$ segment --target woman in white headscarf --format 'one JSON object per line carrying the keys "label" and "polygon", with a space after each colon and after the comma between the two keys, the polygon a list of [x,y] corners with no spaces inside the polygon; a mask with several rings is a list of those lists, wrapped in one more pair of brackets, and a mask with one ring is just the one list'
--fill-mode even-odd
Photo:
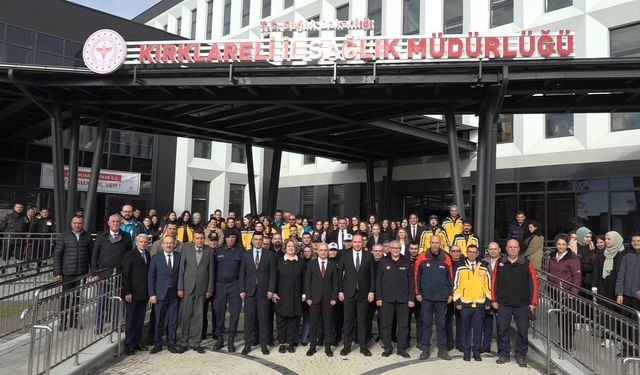
{"label": "woman in white headscarf", "polygon": [[593,263],[592,288],[593,292],[615,301],[615,286],[617,275],[621,260],[626,253],[621,235],[617,232],[611,231],[606,233],[605,238],[606,247],[604,251],[598,254]]}

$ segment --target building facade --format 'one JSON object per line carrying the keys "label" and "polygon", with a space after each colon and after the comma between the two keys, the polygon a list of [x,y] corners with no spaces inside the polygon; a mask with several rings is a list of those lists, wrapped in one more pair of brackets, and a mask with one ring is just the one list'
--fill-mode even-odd
{"label": "building facade", "polygon": [[[476,31],[486,35],[520,34],[522,30],[548,30],[569,29],[575,33],[575,58],[640,57],[640,0],[265,0],[163,0],[133,20],[192,39],[252,39],[265,37],[260,28],[261,20],[370,19],[375,21],[374,35],[429,35],[433,33],[460,34]],[[543,225],[547,239],[585,224],[598,234],[612,228],[626,236],[640,224],[640,113],[583,114],[579,113],[501,115],[499,125],[497,155],[496,239],[503,236],[516,211],[523,210]],[[249,211],[246,167],[242,163],[242,145],[179,139],[177,147],[174,204],[176,209],[189,208]],[[282,160],[278,207],[321,218],[337,215],[365,215],[365,169],[363,164],[348,164],[311,156],[285,153]],[[449,165],[445,156],[396,160],[393,172],[391,217],[401,217],[416,211],[424,218],[432,212],[443,216],[452,200]],[[476,153],[464,155],[461,162],[467,216],[472,214],[475,189]],[[256,173],[256,186],[261,186],[265,164],[264,151],[256,148],[253,153]],[[381,161],[375,170],[376,206],[380,205],[386,166]],[[290,37],[320,36],[324,37],[345,36],[347,30],[312,34],[293,32]],[[462,115],[462,122],[474,129],[478,119],[472,114]],[[474,142],[478,136],[472,129],[469,138]],[[257,194],[260,208],[263,191]],[[348,31],[355,34],[365,31]]]}

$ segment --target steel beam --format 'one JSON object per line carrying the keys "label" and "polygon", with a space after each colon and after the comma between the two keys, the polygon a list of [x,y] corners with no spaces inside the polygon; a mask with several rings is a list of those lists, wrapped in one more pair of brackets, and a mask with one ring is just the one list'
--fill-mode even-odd
{"label": "steel beam", "polygon": [[[369,122],[368,124],[373,127],[390,131],[426,140],[444,144],[448,143],[448,135],[426,130],[419,127],[387,120],[377,121]],[[471,142],[464,140],[459,140],[458,143],[460,149],[468,151],[476,151],[476,145]]]}
{"label": "steel beam", "polygon": [[253,215],[258,215],[259,213],[257,209],[256,192],[255,180],[254,163],[252,148],[252,143],[248,142],[244,144],[245,148],[246,159],[249,191],[250,208]]}
{"label": "steel beam", "polygon": [[55,210],[54,217],[60,228],[65,228],[65,208],[64,163],[64,156],[62,124],[62,119],[60,105],[54,102],[52,109],[53,117],[51,121],[52,153],[53,169],[54,191],[54,208]]}
{"label": "steel beam", "polygon": [[387,162],[387,170],[385,184],[384,192],[383,217],[381,218],[389,218],[390,212],[391,199],[393,178],[393,167],[394,161],[390,158]]}
{"label": "steel beam", "polygon": [[366,181],[367,203],[367,210],[368,208],[367,216],[374,214],[376,213],[375,206],[375,191],[374,168],[374,163],[372,159],[367,159],[365,165],[366,163]]}
{"label": "steel beam", "polygon": [[72,109],[72,122],[70,130],[70,143],[69,166],[69,180],[68,185],[66,214],[67,222],[70,222],[72,217],[76,211],[77,197],[78,166],[79,158],[79,140],[80,118],[80,112],[76,109]]}
{"label": "steel beam", "polygon": [[280,170],[282,154],[282,140],[279,138],[274,139],[273,152],[269,185],[269,198],[267,204],[267,209],[266,211],[268,215],[273,216],[276,209],[279,184]]}
{"label": "steel beam", "polygon": [[450,168],[452,188],[454,203],[459,209],[460,215],[464,218],[464,200],[462,184],[462,177],[460,169],[459,153],[457,141],[458,141],[455,119],[455,115],[452,109],[445,114],[448,133],[448,148]]}
{"label": "steel beam", "polygon": [[101,166],[102,157],[104,145],[109,119],[109,113],[107,109],[103,108],[100,115],[100,121],[98,127],[93,154],[91,172],[86,199],[85,218],[84,227],[85,231],[91,232],[95,225],[97,194],[97,187]]}

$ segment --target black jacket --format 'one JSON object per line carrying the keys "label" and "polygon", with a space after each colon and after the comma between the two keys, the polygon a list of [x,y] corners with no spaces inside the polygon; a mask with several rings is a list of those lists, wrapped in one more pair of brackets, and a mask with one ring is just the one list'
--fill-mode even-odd
{"label": "black jacket", "polygon": [[124,254],[132,249],[130,236],[127,232],[121,231],[118,232],[118,238],[112,243],[111,238],[110,231],[108,230],[98,234],[96,237],[91,260],[91,271],[94,276],[100,276],[100,278],[104,278],[112,274],[114,267],[119,274],[122,269],[122,261]]}
{"label": "black jacket", "polygon": [[275,288],[277,272],[276,267],[276,261],[278,257],[276,254],[266,249],[262,249],[260,253],[260,260],[257,270],[255,264],[255,260],[253,257],[253,249],[244,252],[240,266],[239,283],[239,289],[240,293],[245,292],[250,297],[257,296],[266,298],[268,292],[274,292]]}
{"label": "black jacket", "polygon": [[54,252],[53,275],[76,276],[87,274],[90,268],[93,240],[90,234],[84,231],[80,234],[79,241],[71,230],[59,235],[55,247]]}
{"label": "black jacket", "polygon": [[336,263],[327,258],[325,261],[325,275],[322,279],[320,263],[317,258],[312,258],[307,264],[305,274],[304,292],[307,300],[311,300],[313,305],[322,303],[326,304],[333,300],[337,301],[338,299],[339,284],[338,279],[338,268]]}
{"label": "black jacket", "polygon": [[406,303],[415,300],[415,292],[413,270],[409,259],[401,255],[399,259],[395,262],[389,254],[381,260],[377,267],[376,300],[380,300],[384,303]]}
{"label": "black jacket", "polygon": [[582,287],[591,290],[592,280],[593,266],[592,251],[589,246],[585,246],[578,244],[577,247],[577,255],[580,259],[582,278]]}
{"label": "black jacket", "polygon": [[55,226],[53,218],[48,217],[50,218],[42,218],[38,219],[32,227],[31,230],[32,233],[55,233]]}
{"label": "black jacket", "polygon": [[133,300],[140,301],[144,301],[148,300],[147,284],[148,270],[151,259],[149,252],[145,250],[146,263],[142,258],[138,250],[134,249],[125,253],[122,259],[122,295],[133,294]]}
{"label": "black jacket", "polygon": [[374,261],[373,257],[370,253],[363,250],[361,252],[360,266],[359,271],[356,270],[353,255],[354,249],[344,251],[340,258],[339,268],[342,275],[342,280],[340,280],[340,291],[344,293],[347,299],[355,298],[366,299],[369,293],[375,293],[375,278]]}
{"label": "black jacket", "polygon": [[15,233],[25,233],[29,231],[30,223],[28,217],[23,213],[18,213],[13,211],[6,214],[3,220],[0,221],[0,232]]}
{"label": "black jacket", "polygon": [[537,305],[538,297],[538,283],[533,264],[521,255],[514,263],[511,263],[505,255],[503,258],[499,259],[492,276],[492,285],[491,289],[492,295],[492,301],[509,306],[516,307],[521,307],[531,305]]}

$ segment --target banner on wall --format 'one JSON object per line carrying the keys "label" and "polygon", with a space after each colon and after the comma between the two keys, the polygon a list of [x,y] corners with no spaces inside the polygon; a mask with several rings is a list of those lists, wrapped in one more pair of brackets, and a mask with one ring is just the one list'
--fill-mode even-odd
{"label": "banner on wall", "polygon": [[[119,171],[101,169],[98,181],[97,191],[101,193],[117,194],[138,195],[140,194],[141,175],[138,173]],[[54,185],[53,166],[52,164],[43,163],[41,167],[40,187],[52,189]],[[79,167],[78,172],[77,191],[87,191],[89,183],[90,177],[92,173],[90,168],[83,167]],[[68,190],[69,174],[69,167],[65,164],[64,171],[64,178],[65,190]]]}

